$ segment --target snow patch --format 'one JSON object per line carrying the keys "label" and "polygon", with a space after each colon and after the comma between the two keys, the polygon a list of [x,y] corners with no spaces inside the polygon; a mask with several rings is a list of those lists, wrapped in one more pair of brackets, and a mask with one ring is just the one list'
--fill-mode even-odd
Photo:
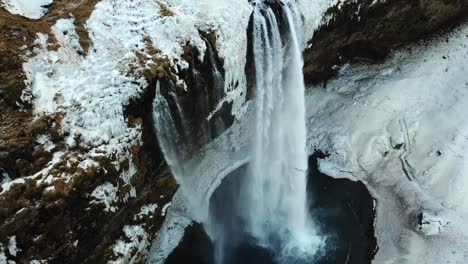
{"label": "snow patch", "polygon": [[53,3],[53,0],[2,0],[0,5],[12,14],[19,15],[29,18],[34,19],[38,19],[42,17],[47,11],[47,6]]}
{"label": "snow patch", "polygon": [[0,263],[7,263],[7,259],[4,251],[5,249],[2,244],[1,242],[0,244]]}
{"label": "snow patch", "polygon": [[0,195],[4,194],[4,193],[9,191],[12,186],[19,184],[24,184],[25,182],[24,178],[20,178],[2,183],[1,188],[2,186],[2,192],[1,190]]}
{"label": "snow patch", "polygon": [[118,201],[118,195],[117,197],[118,187],[115,187],[112,183],[108,182],[105,183],[95,188],[96,189],[92,192],[90,196],[95,198],[95,200],[92,200],[91,203],[101,203],[105,205],[105,211],[110,212],[116,212],[118,208],[112,205]]}
{"label": "snow patch", "polygon": [[[150,245],[149,237],[143,227],[138,225],[126,225],[123,230],[126,238],[120,238],[117,242],[113,247],[113,252],[118,258],[117,260],[109,261],[108,264],[117,264],[136,263],[138,257],[144,256],[147,252]],[[137,252],[141,252],[141,254],[135,254],[135,249]],[[125,242],[129,240],[131,242]]]}
{"label": "snow patch", "polygon": [[32,260],[31,259],[30,264],[45,264],[49,262],[46,260]]}
{"label": "snow patch", "polygon": [[57,40],[61,45],[62,47],[66,47],[70,48],[73,52],[70,52],[70,56],[76,57],[78,55],[83,55],[84,51],[79,42],[79,37],[76,31],[74,23],[75,19],[71,18],[69,19],[61,19],[57,20],[56,24],[52,27],[52,31],[54,34]]}
{"label": "snow patch", "polygon": [[161,211],[161,215],[163,216],[167,215],[166,214],[167,209],[171,206],[172,202],[168,202],[170,203],[165,204],[162,209]]}
{"label": "snow patch", "polygon": [[56,147],[54,143],[52,141],[50,137],[51,136],[45,135],[41,135],[36,139],[36,143],[40,144],[44,149],[45,151],[49,152],[55,148]]}
{"label": "snow patch", "polygon": [[46,187],[43,192],[46,193],[51,193],[55,192],[56,189],[55,186],[48,186],[50,187]]}
{"label": "snow patch", "polygon": [[156,204],[147,204],[149,205],[145,205],[140,208],[140,212],[136,215],[134,216],[134,220],[141,219],[142,219],[146,216],[149,216],[151,219],[153,216],[153,215],[158,207],[158,205]]}
{"label": "snow patch", "polygon": [[373,0],[373,1],[370,6],[372,6],[376,4],[382,4],[387,3],[387,0]]}
{"label": "snow patch", "polygon": [[16,237],[17,236],[13,236],[9,238],[8,246],[7,244],[6,248],[1,242],[0,245],[0,263],[9,264],[15,264],[16,262],[7,258],[5,250],[7,250],[9,255],[16,257],[18,252],[22,251],[21,250],[17,248]]}
{"label": "snow patch", "polygon": [[17,248],[16,236],[11,236],[9,240],[8,250],[9,254],[15,257],[17,256],[17,253],[21,251],[21,250]]}
{"label": "snow patch", "polygon": [[0,169],[0,186],[1,186],[6,183],[10,182],[12,180],[7,172],[6,172],[2,169]]}

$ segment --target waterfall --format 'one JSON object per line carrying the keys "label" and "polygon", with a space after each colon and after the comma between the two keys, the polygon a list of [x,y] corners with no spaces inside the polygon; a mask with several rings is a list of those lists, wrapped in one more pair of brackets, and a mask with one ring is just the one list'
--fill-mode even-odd
{"label": "waterfall", "polygon": [[283,12],[289,35],[284,49],[276,17],[271,9],[258,4],[254,12],[254,47],[256,82],[255,110],[256,114],[256,130],[253,153],[253,158],[250,168],[249,180],[245,182],[246,193],[241,197],[245,210],[248,230],[263,246],[273,246],[271,241],[279,241],[281,249],[284,255],[296,255],[304,253],[314,253],[314,249],[320,244],[320,240],[315,236],[307,214],[306,197],[306,178],[307,164],[304,83],[302,70],[303,64],[301,44],[296,31],[302,26],[295,7],[291,2],[283,5]]}
{"label": "waterfall", "polygon": [[[228,194],[222,201],[234,211],[230,217],[223,216],[219,219],[211,219],[205,226],[215,244],[215,258],[217,263],[226,263],[237,240],[242,241],[236,231],[244,233],[249,242],[275,253],[278,263],[308,262],[320,248],[322,241],[316,234],[308,215],[306,197],[307,154],[306,149],[305,87],[303,77],[302,43],[296,32],[302,32],[302,23],[299,12],[292,2],[285,2],[281,4],[282,21],[279,20],[270,6],[261,2],[255,2],[253,14],[253,43],[256,80],[254,109],[255,113],[255,133],[252,140],[252,158],[245,176],[240,179],[240,186],[237,197],[237,206],[229,205]],[[220,223],[228,218],[230,222],[238,216],[243,220],[236,223]]]}
{"label": "waterfall", "polygon": [[[185,147],[184,136],[177,127],[171,113],[171,108],[168,101],[163,94],[159,79],[156,83],[155,93],[155,97],[153,101],[153,118],[158,136],[158,141],[161,149],[164,154],[166,162],[167,162],[176,178],[181,177],[182,173],[182,168],[181,163],[185,154]],[[184,117],[176,96],[172,91],[167,94],[175,101],[174,105],[177,110],[176,112],[182,120],[182,124],[184,121]]]}
{"label": "waterfall", "polygon": [[[260,1],[254,3],[253,20],[253,43],[255,75],[255,99],[253,103],[255,133],[252,137],[251,148],[251,161],[245,172],[217,203],[218,207],[226,207],[217,212],[210,212],[208,219],[200,218],[215,247],[215,258],[217,263],[225,263],[239,244],[246,243],[269,250],[274,253],[279,263],[310,262],[322,245],[323,241],[316,233],[308,214],[306,199],[306,177],[307,167],[305,107],[302,48],[304,45],[297,32],[303,32],[301,15],[293,2],[284,0],[276,11],[271,6]],[[191,169],[183,171],[184,144],[171,114],[176,108],[161,93],[161,88],[158,82],[153,104],[155,125],[162,150],[188,201],[194,200],[197,205],[198,193],[194,183],[202,179],[193,176]],[[213,65],[214,85],[219,81],[218,69]],[[195,206],[192,210],[201,209]],[[212,56],[211,61],[216,62]]]}

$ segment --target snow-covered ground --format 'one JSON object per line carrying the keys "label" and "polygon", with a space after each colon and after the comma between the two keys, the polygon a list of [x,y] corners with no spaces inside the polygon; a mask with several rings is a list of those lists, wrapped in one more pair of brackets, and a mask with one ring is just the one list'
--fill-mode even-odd
{"label": "snow-covered ground", "polygon": [[423,44],[395,53],[384,65],[370,66],[350,66],[344,69],[337,80],[329,82],[326,89],[311,89],[307,96],[309,144],[310,151],[321,150],[331,155],[319,163],[320,170],[328,175],[339,178],[344,177],[365,182],[377,202],[376,233],[380,249],[373,263],[468,263],[468,168],[468,25],[464,25],[447,37],[441,37],[427,45]]}
{"label": "snow-covered ground", "polygon": [[1,6],[5,8],[9,12],[13,14],[17,14],[29,18],[34,19],[38,19],[42,17],[47,11],[47,6],[51,4],[54,0],[1,0]]}

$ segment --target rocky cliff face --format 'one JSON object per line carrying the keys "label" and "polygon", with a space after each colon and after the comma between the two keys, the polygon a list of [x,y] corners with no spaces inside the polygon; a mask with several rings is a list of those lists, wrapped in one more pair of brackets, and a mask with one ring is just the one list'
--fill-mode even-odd
{"label": "rocky cliff face", "polygon": [[327,11],[329,21],[317,31],[309,42],[310,47],[304,51],[305,66],[304,70],[305,80],[310,83],[319,83],[335,76],[342,65],[351,62],[363,61],[373,63],[382,62],[392,49],[403,47],[420,39],[441,30],[448,29],[456,25],[468,16],[468,3],[462,0],[456,1],[421,0],[408,1],[400,0],[360,0],[356,1],[340,1]]}
{"label": "rocky cliff face", "polygon": [[[52,263],[63,263],[104,262],[122,257],[127,260],[145,260],[143,254],[165,218],[162,213],[163,206],[169,202],[177,187],[159,149],[152,124],[150,89],[143,92],[141,97],[129,102],[125,107],[125,116],[129,127],[137,127],[141,133],[141,144],[135,144],[130,150],[134,157],[116,162],[115,157],[107,155],[96,158],[94,166],[85,169],[80,165],[82,156],[90,150],[84,146],[69,148],[64,143],[67,132],[61,127],[62,113],[35,116],[32,104],[26,100],[28,83],[23,68],[23,63],[33,55],[29,52],[39,45],[35,41],[37,33],[44,33],[54,39],[51,29],[57,20],[71,15],[75,18],[76,30],[79,36],[83,54],[88,52],[90,41],[84,24],[92,12],[97,1],[82,1],[77,5],[71,1],[62,1],[49,7],[49,14],[36,21],[0,10],[0,22],[2,37],[0,48],[1,57],[0,118],[1,137],[0,142],[0,183],[0,262],[13,261],[24,264],[34,260]],[[126,198],[129,188],[119,177],[131,162],[135,164],[136,170],[131,186],[139,193],[138,197]],[[112,208],[107,208],[105,203],[95,203],[92,194],[98,186],[111,187],[102,194],[118,201]],[[45,169],[50,180],[33,177]],[[59,162],[54,162],[57,153],[63,153],[67,158]],[[118,245],[128,245],[128,250],[121,251]],[[60,45],[52,43],[49,49],[55,49]],[[64,179],[62,175],[72,176]]]}
{"label": "rocky cliff face", "polygon": [[[6,9],[0,9],[0,261],[23,263],[36,260],[40,263],[101,263],[110,261],[144,263],[150,244],[164,220],[165,212],[178,186],[164,159],[154,127],[152,104],[157,81],[161,84],[177,125],[190,145],[189,156],[221,134],[242,112],[243,101],[240,106],[236,103],[254,96],[251,90],[241,90],[247,80],[238,77],[245,72],[251,77],[251,67],[244,61],[251,59],[252,53],[247,51],[248,2],[238,4],[240,17],[211,12],[208,25],[177,24],[191,13],[176,6],[180,1],[155,2],[151,1],[123,1],[117,4],[110,1],[79,1],[54,1],[44,16],[36,20],[9,13]],[[340,2],[328,11],[331,20],[319,30],[309,42],[313,45],[305,51],[305,79],[311,82],[320,82],[334,75],[338,65],[359,59],[377,62],[386,56],[389,50],[456,23],[465,16],[468,7],[465,1],[365,1]],[[119,125],[99,130],[108,120],[119,119]],[[152,29],[154,20],[163,25],[174,23],[176,27]],[[175,45],[165,43],[163,38],[176,35]],[[125,31],[118,25],[127,23],[136,27]],[[91,123],[87,120],[101,115],[98,123]],[[178,27],[194,29],[172,33]],[[134,38],[141,41],[126,42],[125,38]],[[87,138],[89,132],[97,133],[95,137]],[[197,10],[199,18],[207,14]],[[230,23],[238,23],[242,32]],[[107,89],[119,85],[124,89]],[[110,92],[94,94],[93,90]],[[121,38],[115,36],[116,32],[122,34]],[[227,50],[234,52],[229,58]]]}

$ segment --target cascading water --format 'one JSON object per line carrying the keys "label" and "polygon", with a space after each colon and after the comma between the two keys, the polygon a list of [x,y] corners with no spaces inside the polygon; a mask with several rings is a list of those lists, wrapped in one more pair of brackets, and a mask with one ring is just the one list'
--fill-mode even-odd
{"label": "cascading water", "polygon": [[168,97],[172,98],[174,102],[173,106],[177,109],[176,111],[172,110],[168,101],[163,95],[160,81],[156,82],[155,97],[153,101],[153,118],[158,136],[159,143],[162,151],[163,151],[165,158],[173,173],[177,177],[182,175],[182,168],[181,163],[186,155],[186,144],[183,139],[184,135],[180,133],[182,129],[178,129],[171,113],[176,112],[184,125],[185,122],[183,113],[178,102],[177,96],[171,91],[168,92]]}
{"label": "cascading water", "polygon": [[244,188],[246,192],[241,198],[245,208],[248,231],[263,245],[271,246],[271,240],[279,240],[282,249],[287,250],[311,251],[319,241],[313,234],[307,217],[306,194],[306,177],[307,165],[304,84],[302,69],[303,64],[300,40],[296,32],[301,23],[294,6],[290,3],[284,3],[283,12],[286,21],[289,37],[284,49],[277,21],[272,9],[258,4],[254,12],[254,47],[256,78],[256,93],[255,104],[256,110],[256,132],[250,174]]}
{"label": "cascading water", "polygon": [[[252,157],[247,174],[242,179],[237,205],[233,209],[239,211],[231,217],[241,217],[241,232],[246,233],[250,241],[261,247],[266,248],[277,256],[277,261],[281,263],[290,263],[297,260],[309,260],[321,246],[322,241],[315,233],[307,212],[306,193],[306,177],[307,165],[304,85],[303,74],[302,44],[297,34],[302,22],[297,9],[293,3],[285,1],[282,5],[282,12],[287,38],[283,41],[278,20],[270,6],[261,2],[254,3],[253,24],[253,41],[256,81],[255,100],[255,122],[256,130],[252,144]],[[229,253],[226,248],[232,247],[233,234],[238,235],[225,229],[232,229],[232,224],[228,227],[220,227],[216,219],[205,226],[215,244],[215,258],[217,263],[226,263]]]}

